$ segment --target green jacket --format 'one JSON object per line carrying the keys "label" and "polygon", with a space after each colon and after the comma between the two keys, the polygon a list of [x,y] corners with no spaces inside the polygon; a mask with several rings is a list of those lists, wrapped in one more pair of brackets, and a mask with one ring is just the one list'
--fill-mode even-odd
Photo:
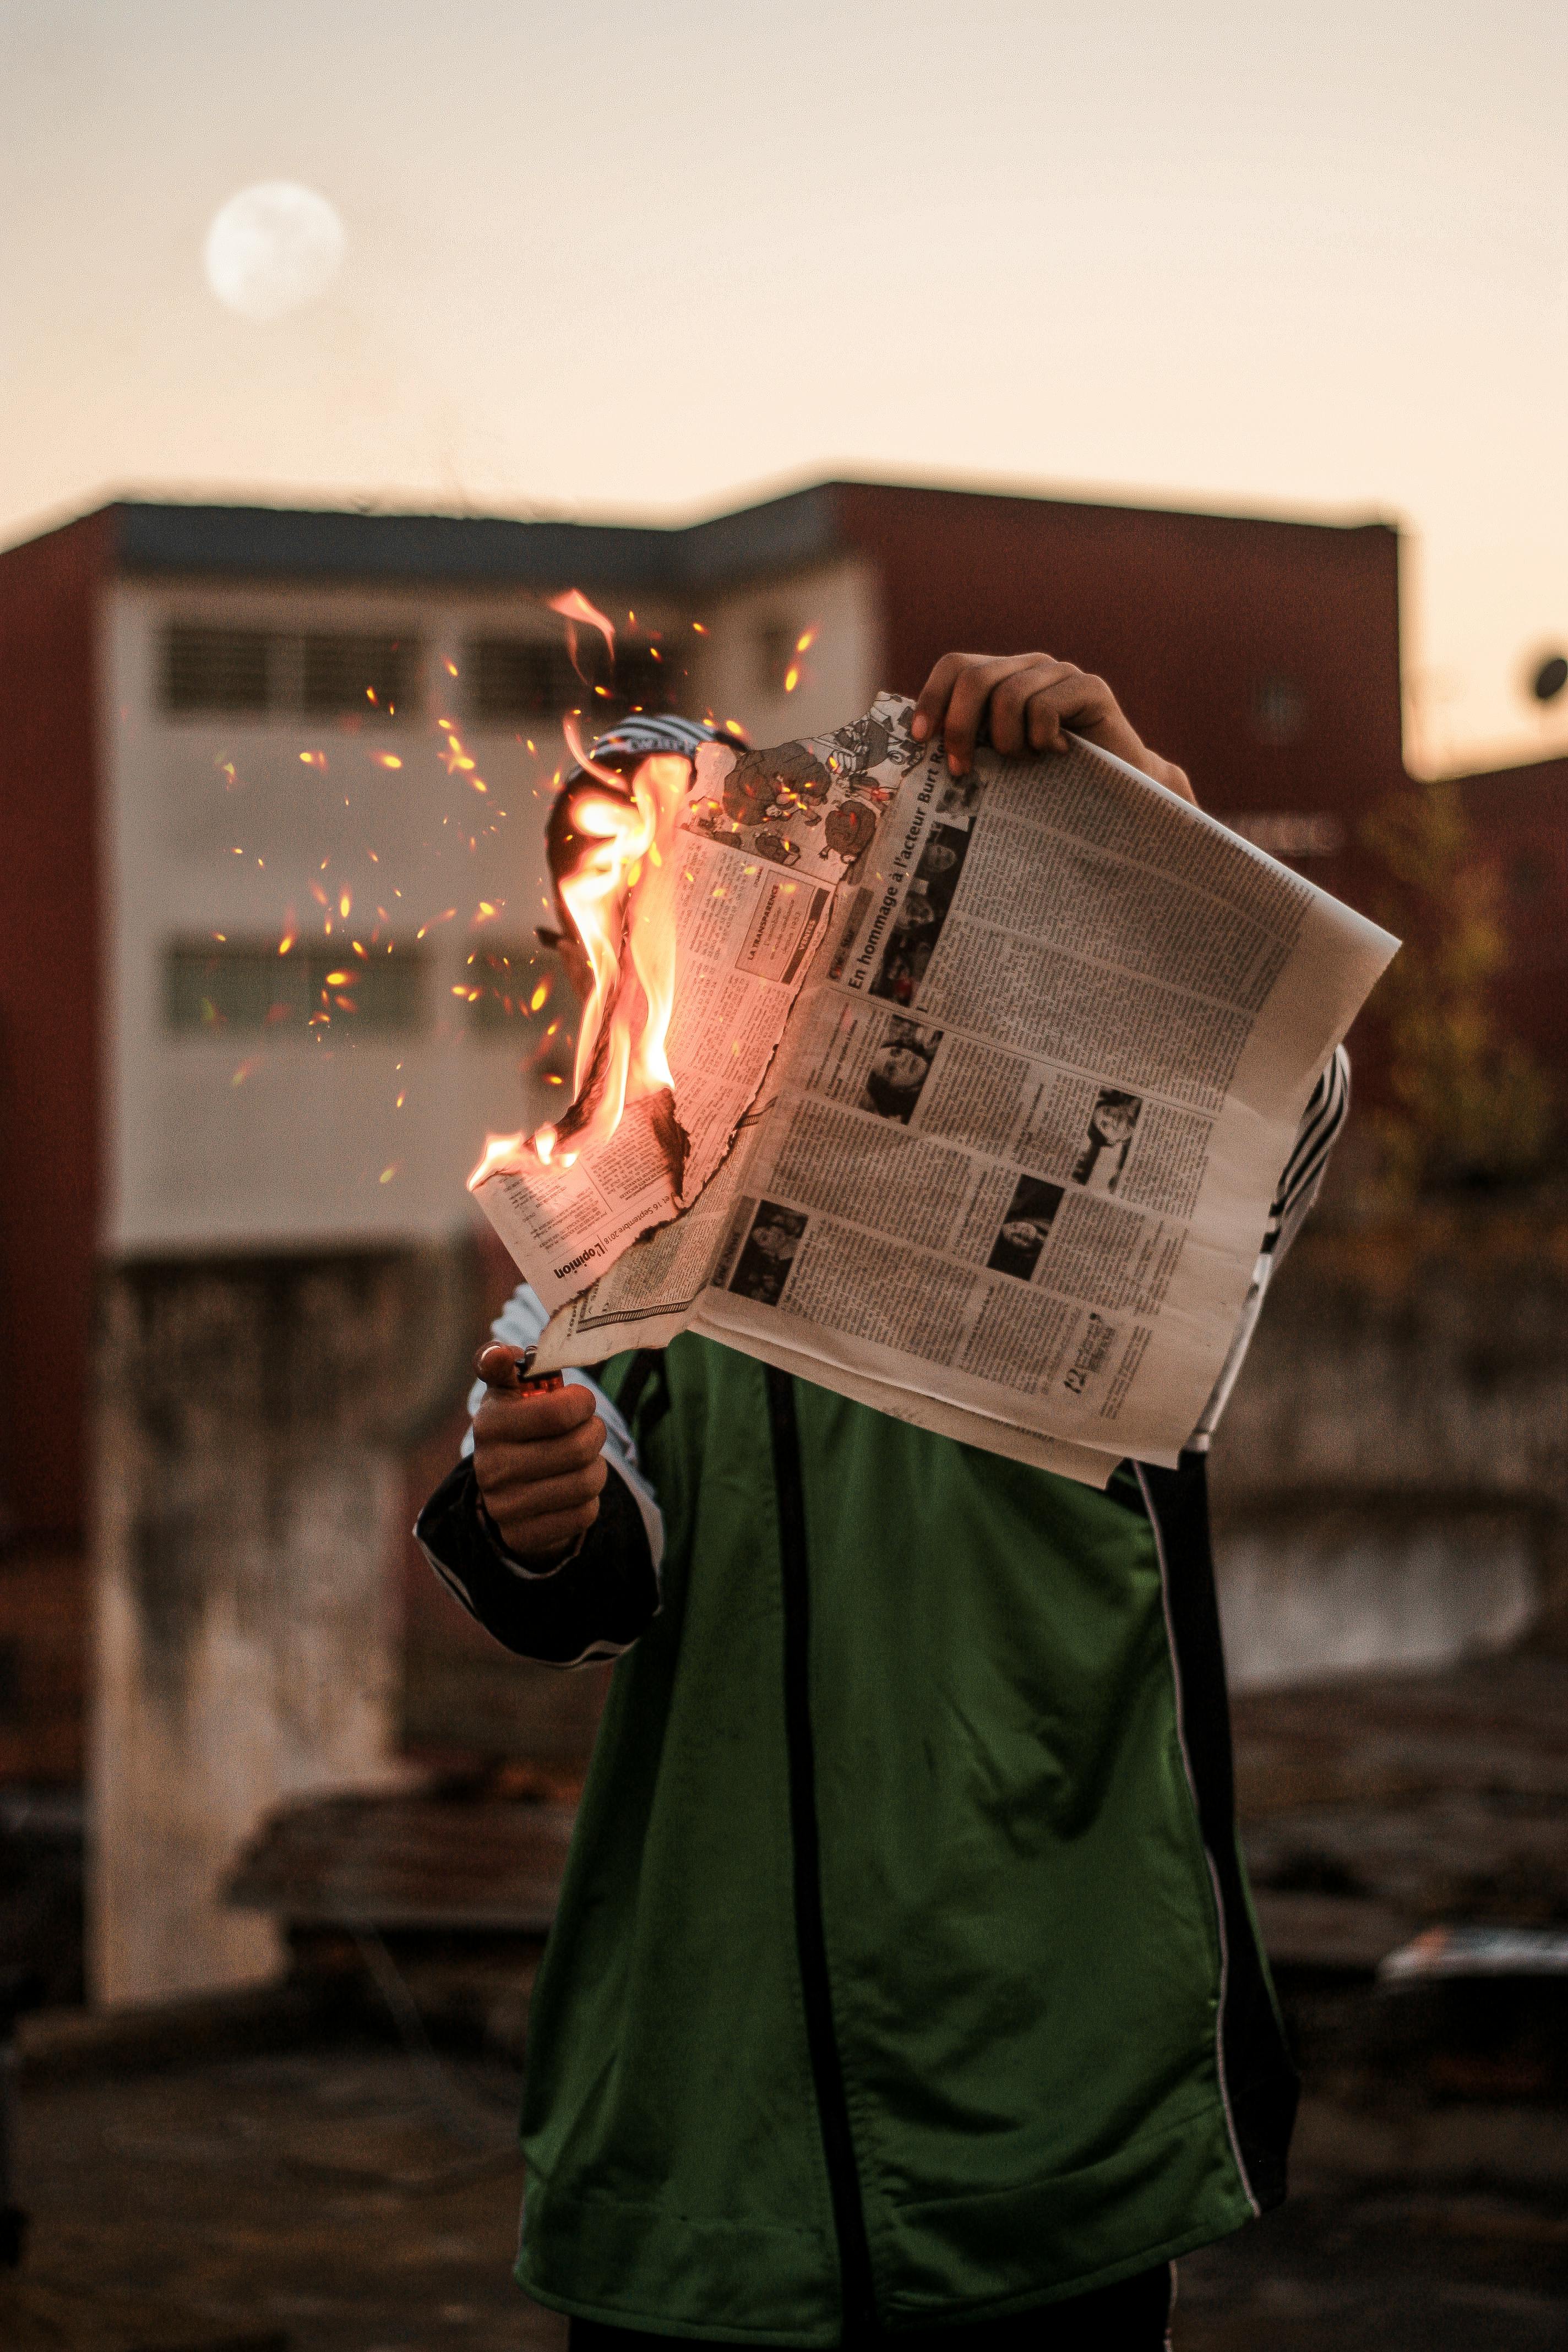
{"label": "green jacket", "polygon": [[453,1591],[512,1648],[564,1662],[619,1651],[553,1930],[534,1995],[523,2127],[528,2175],[518,2279],[543,2304],[638,2329],[825,2347],[874,2322],[888,2331],[989,2318],[1104,2285],[1227,2233],[1279,2197],[1296,2090],[1253,1927],[1234,1832],[1228,1733],[1199,1454],[1174,1472],[1121,1469],[1105,1494],[939,1439],[691,1336],[606,1370],[664,1517],[662,1576],[632,1488],[612,1477],[599,1525],[576,1559],[552,1578],[525,1578],[503,1559],[462,1465],[426,1506],[419,1534]]}

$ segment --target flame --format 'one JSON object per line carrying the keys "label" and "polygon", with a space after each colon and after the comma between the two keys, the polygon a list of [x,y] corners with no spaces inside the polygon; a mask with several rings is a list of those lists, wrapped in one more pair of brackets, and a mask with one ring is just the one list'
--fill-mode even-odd
{"label": "flame", "polygon": [[574,588],[549,601],[549,609],[563,616],[567,622],[567,641],[569,656],[579,677],[584,676],[577,659],[577,624],[582,623],[596,627],[604,637],[611,662],[615,660],[615,627],[608,618],[590,603]]}
{"label": "flame", "polygon": [[[542,1123],[526,1146],[542,1164],[570,1167],[584,1149],[609,1141],[630,1103],[663,1096],[655,1114],[679,1197],[686,1142],[678,1122],[667,1045],[675,988],[675,897],[679,877],[674,838],[691,778],[691,763],[682,755],[658,752],[642,760],[630,781],[595,763],[567,722],[568,740],[585,779],[573,787],[571,811],[572,869],[557,876],[561,899],[589,964],[591,982],[583,1011],[574,1063],[573,1102],[559,1122]],[[491,1138],[468,1183],[471,1190],[523,1147],[521,1138]]]}
{"label": "flame", "polygon": [[521,1131],[510,1135],[488,1134],[481,1160],[468,1179],[468,1190],[474,1190],[499,1168],[519,1156],[524,1148],[526,1139]]}

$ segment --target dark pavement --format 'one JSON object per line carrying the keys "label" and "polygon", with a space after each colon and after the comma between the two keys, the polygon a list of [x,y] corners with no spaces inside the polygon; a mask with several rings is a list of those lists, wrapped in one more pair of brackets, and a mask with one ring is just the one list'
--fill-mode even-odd
{"label": "dark pavement", "polygon": [[[564,1831],[546,1789],[530,1807],[490,1793],[370,1809],[339,1800],[276,1832],[253,1865],[290,1890],[300,1952],[315,1958],[294,1987],[134,2030],[65,2011],[26,2024],[17,2193],[35,2217],[25,2268],[0,2277],[0,2352],[562,2352],[564,2329],[510,2284],[521,2173],[513,2143],[528,1985]],[[1542,1976],[1380,1989],[1374,1968],[1392,1947],[1440,1919],[1548,1927],[1568,1923],[1568,1662],[1523,1654],[1435,1673],[1250,1696],[1237,1704],[1238,1801],[1266,1935],[1307,2086],[1288,2205],[1236,2238],[1184,2263],[1175,2342],[1182,2352],[1552,2352],[1568,2347],[1568,1978]],[[351,1898],[362,1916],[388,1917],[388,1940],[328,1930]],[[434,1932],[456,1909],[462,1935]]]}
{"label": "dark pavement", "polygon": [[[29,2089],[23,2099],[23,2175],[35,2218],[28,2260],[19,2277],[0,2281],[0,2343],[13,2352],[556,2352],[563,2335],[556,2320],[523,2301],[510,2280],[521,2179],[510,2140],[518,2079],[497,2061],[427,2060],[354,2041],[289,2053],[114,2076],[99,2072]],[[1421,2125],[1312,2105],[1304,2115],[1297,2194],[1278,2215],[1183,2265],[1177,2346],[1196,2352],[1543,2352],[1568,2343],[1568,2116],[1542,2106],[1453,2108]]]}

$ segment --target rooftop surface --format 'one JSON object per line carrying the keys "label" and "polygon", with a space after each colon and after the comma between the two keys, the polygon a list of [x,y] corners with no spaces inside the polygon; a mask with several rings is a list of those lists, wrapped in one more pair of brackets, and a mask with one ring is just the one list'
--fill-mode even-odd
{"label": "rooftop surface", "polygon": [[587,589],[628,586],[669,593],[706,592],[752,577],[803,568],[849,551],[863,539],[869,508],[924,502],[936,523],[943,502],[1012,510],[1034,505],[1058,517],[1144,517],[1165,530],[1303,532],[1337,539],[1389,526],[1371,517],[1335,521],[1214,513],[1046,495],[827,480],[691,523],[661,525],[474,515],[402,513],[235,503],[200,503],[124,498],[93,511],[111,519],[113,562],[125,572],[285,579],[423,580],[501,587],[545,587],[570,579]]}

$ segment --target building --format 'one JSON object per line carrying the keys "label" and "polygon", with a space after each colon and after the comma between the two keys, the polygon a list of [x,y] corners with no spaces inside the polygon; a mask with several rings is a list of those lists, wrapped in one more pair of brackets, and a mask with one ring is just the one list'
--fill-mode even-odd
{"label": "building", "polygon": [[[155,1838],[124,1869],[146,1881],[203,1868],[273,1794],[393,1769],[397,1631],[377,1599],[404,1512],[395,1465],[450,1400],[475,1310],[471,1295],[426,1279],[473,1231],[462,1181],[487,1129],[528,1127],[543,1115],[563,1039],[532,931],[542,897],[542,825],[566,707],[658,703],[736,719],[763,741],[838,722],[884,685],[911,688],[952,645],[1047,648],[1111,678],[1145,737],[1190,768],[1205,806],[1352,900],[1372,887],[1355,837],[1362,814],[1403,781],[1396,531],[1380,521],[1347,527],[835,482],[680,530],[119,501],[0,555],[0,756],[7,846],[0,893],[0,1778],[68,1783],[81,1772],[86,1552],[98,1465],[100,1544],[121,1563],[105,1607],[98,1750],[144,1823],[153,1790],[216,1775],[229,1792],[217,1826],[184,1817],[185,1864]],[[256,1422],[267,1424],[247,1567],[227,1563],[223,1498]],[[1559,903],[1563,761],[1517,788],[1548,815],[1521,846]],[[100,1972],[113,1990],[155,1990],[182,1977],[173,1946]],[[574,588],[612,620],[619,640],[614,670],[593,625],[568,626],[551,602]],[[356,1597],[348,1619],[305,1604],[338,1579]],[[368,1419],[343,1402],[384,1376],[389,1391]],[[289,1353],[318,1311],[328,1319],[309,1364]],[[1465,788],[1495,809],[1513,782],[1475,778]],[[255,1947],[234,1945],[217,1973],[255,1972]],[[225,1392],[233,1424],[179,1402]],[[352,1653],[339,1692],[303,1687]],[[213,1581],[229,1591],[221,1626],[205,1618]]]}

